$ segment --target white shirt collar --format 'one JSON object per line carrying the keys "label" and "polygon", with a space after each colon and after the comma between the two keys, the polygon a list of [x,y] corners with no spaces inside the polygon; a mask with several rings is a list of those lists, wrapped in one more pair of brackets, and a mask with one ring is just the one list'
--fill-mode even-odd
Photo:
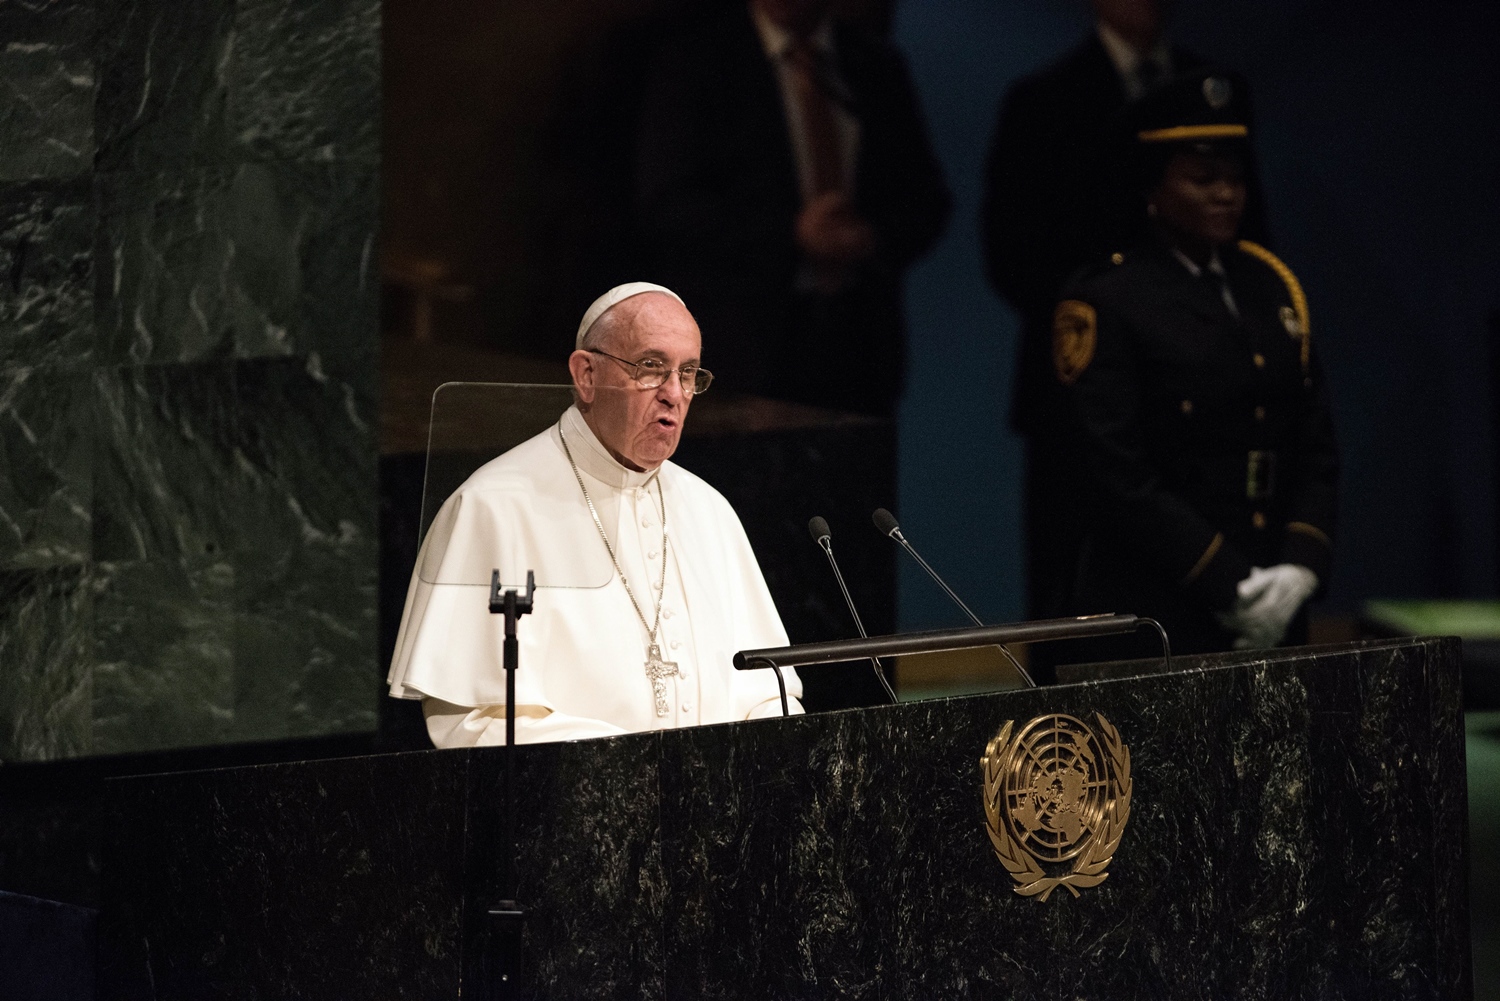
{"label": "white shirt collar", "polygon": [[629,469],[618,462],[597,438],[575,405],[568,408],[559,420],[558,426],[580,471],[609,487],[622,490],[646,487],[658,474],[661,468],[642,472]]}
{"label": "white shirt collar", "polygon": [[1136,81],[1136,70],[1143,59],[1150,59],[1165,73],[1171,72],[1170,48],[1164,36],[1147,53],[1141,53],[1102,20],[1095,24],[1098,36],[1117,72],[1122,78],[1133,83]]}
{"label": "white shirt collar", "polygon": [[[761,8],[758,3],[750,2],[751,15],[766,57],[774,61],[784,57],[794,42],[792,34],[772,20]],[[833,52],[833,34],[831,21],[826,19],[807,37],[813,47],[826,54]]]}
{"label": "white shirt collar", "polygon": [[1194,261],[1175,247],[1171,247],[1171,252],[1195,279],[1201,276],[1205,270],[1221,278],[1226,277],[1226,273],[1216,248],[1211,252],[1211,256],[1206,268],[1200,266]]}

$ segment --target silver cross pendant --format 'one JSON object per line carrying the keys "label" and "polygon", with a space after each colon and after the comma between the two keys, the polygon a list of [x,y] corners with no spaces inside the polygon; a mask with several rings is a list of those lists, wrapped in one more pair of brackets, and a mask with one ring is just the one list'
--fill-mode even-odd
{"label": "silver cross pendant", "polygon": [[658,644],[651,644],[648,649],[648,656],[645,666],[646,675],[651,679],[657,717],[666,717],[670,711],[666,695],[666,679],[681,675],[677,663],[663,660]]}

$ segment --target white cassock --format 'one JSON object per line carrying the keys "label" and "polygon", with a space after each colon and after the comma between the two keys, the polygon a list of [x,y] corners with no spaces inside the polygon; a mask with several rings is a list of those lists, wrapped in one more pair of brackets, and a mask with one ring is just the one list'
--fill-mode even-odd
{"label": "white cassock", "polygon": [[[516,676],[517,741],[529,742],[565,740],[781,715],[779,688],[768,670],[735,671],[731,659],[738,650],[781,646],[789,642],[740,522],[724,497],[695,475],[667,461],[655,472],[639,473],[620,465],[595,437],[576,408],[569,408],[555,426],[482,466],[443,504],[423,543],[410,585],[388,681],[392,697],[423,699],[429,732],[438,748],[504,743],[503,616],[488,612],[490,567],[501,567],[504,583],[523,583],[527,568],[538,572],[533,612],[519,620],[519,669]],[[667,715],[660,715],[647,669],[648,634],[611,562],[563,448],[560,428],[645,619],[652,621],[662,569],[662,503],[669,536],[658,642],[663,659],[677,664],[680,675],[666,678]],[[792,712],[800,712],[801,681],[790,669],[784,672]]]}

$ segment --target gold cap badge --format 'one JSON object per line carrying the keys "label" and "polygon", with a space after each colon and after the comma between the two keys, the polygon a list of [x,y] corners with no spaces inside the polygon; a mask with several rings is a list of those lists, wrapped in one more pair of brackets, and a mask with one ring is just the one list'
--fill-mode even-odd
{"label": "gold cap badge", "polygon": [[1226,78],[1215,76],[1209,76],[1203,80],[1202,87],[1203,96],[1207,104],[1216,111],[1220,110],[1228,106],[1233,97],[1233,90],[1231,82]]}

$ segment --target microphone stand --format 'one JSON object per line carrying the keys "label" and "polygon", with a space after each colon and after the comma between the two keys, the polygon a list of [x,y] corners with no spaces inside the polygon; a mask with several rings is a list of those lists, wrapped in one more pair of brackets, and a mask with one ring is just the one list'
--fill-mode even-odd
{"label": "microphone stand", "polygon": [[905,538],[899,529],[892,532],[890,537],[905,549],[934,581],[965,614],[976,627],[985,625],[946,583]]}
{"label": "microphone stand", "polygon": [[[825,554],[827,558],[860,637],[867,640],[868,635],[853,601],[831,547],[831,534],[828,530],[827,521],[819,517],[814,517],[809,524],[809,529],[815,541]],[[887,678],[882,664],[878,659],[873,657],[869,659],[877,679],[893,705],[899,701]],[[781,677],[779,669],[776,676]]]}
{"label": "microphone stand", "polygon": [[[985,625],[946,583],[906,539],[894,517],[884,508],[874,511],[873,519],[877,529],[898,543],[905,551],[909,553],[943,591],[966,615],[977,628]],[[999,643],[999,650],[1017,671],[1028,688],[1038,687],[1030,674],[1004,643]]]}
{"label": "microphone stand", "polygon": [[535,588],[534,571],[528,571],[524,598],[514,589],[502,590],[497,568],[492,572],[489,605],[491,614],[504,614],[503,666],[506,679],[506,731],[503,799],[506,809],[505,835],[502,850],[504,865],[500,900],[488,908],[492,947],[487,955],[489,974],[486,978],[489,997],[501,1001],[518,997],[525,909],[516,899],[518,888],[514,767],[515,749],[515,678],[519,657],[517,634],[517,619],[532,611]]}

